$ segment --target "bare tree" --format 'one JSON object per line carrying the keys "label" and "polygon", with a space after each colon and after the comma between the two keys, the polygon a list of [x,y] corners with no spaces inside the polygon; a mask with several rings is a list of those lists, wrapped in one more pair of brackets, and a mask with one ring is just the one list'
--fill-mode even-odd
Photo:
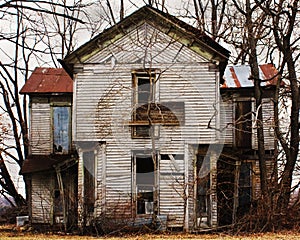
{"label": "bare tree", "polygon": [[[0,37],[1,45],[0,52],[1,50],[0,74],[1,78],[0,85],[1,103],[0,107],[3,113],[8,117],[11,128],[11,132],[12,138],[1,147],[1,159],[0,172],[1,178],[0,185],[7,193],[13,197],[17,206],[21,206],[25,204],[25,200],[17,192],[9,172],[6,167],[4,159],[8,159],[15,163],[21,168],[29,152],[27,108],[27,103],[26,98],[19,95],[20,86],[27,80],[31,70],[32,64],[41,63],[45,63],[46,56],[50,56],[54,57],[72,50],[74,46],[74,37],[77,27],[77,23],[84,23],[79,18],[79,11],[82,6],[80,1],[73,4],[75,5],[67,5],[65,0],[61,2],[45,1],[18,1],[10,0],[0,5],[1,21],[11,23],[12,28],[7,27],[2,29],[2,33]],[[57,25],[56,38],[59,33],[61,40],[59,44],[62,47],[56,52],[52,51],[53,47],[46,40],[49,36],[47,31],[38,30],[32,26],[35,26],[42,21],[46,27],[45,16],[52,16]],[[70,37],[66,37],[67,32]]]}
{"label": "bare tree", "polygon": [[[282,132],[279,123],[279,118],[277,113],[275,121],[276,123],[275,129],[276,135],[285,154],[286,159],[279,185],[279,191],[278,210],[284,212],[288,209],[288,205],[290,200],[293,174],[298,157],[299,149],[299,102],[300,98],[299,91],[299,85],[297,77],[297,61],[300,55],[297,46],[300,40],[299,35],[297,37],[297,29],[299,29],[299,14],[300,4],[298,0],[295,0],[291,2],[286,0],[274,1],[271,0],[267,1],[263,1],[261,7],[267,15],[271,17],[272,20],[270,28],[274,36],[274,40],[279,53],[282,57],[281,68],[286,70],[286,80],[288,80],[290,88],[291,109],[290,122],[290,134],[288,140]],[[278,108],[278,104],[275,106]],[[278,109],[275,111],[278,113]]]}

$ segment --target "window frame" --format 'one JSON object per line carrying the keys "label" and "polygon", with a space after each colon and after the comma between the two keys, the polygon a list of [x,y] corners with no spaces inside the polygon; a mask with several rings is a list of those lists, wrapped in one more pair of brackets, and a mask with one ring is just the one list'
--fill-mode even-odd
{"label": "window frame", "polygon": [[[83,193],[84,210],[86,214],[93,214],[95,210],[96,197],[97,179],[97,150],[96,150],[90,149],[92,150],[88,150],[82,151],[82,164],[83,182],[83,190],[82,195]],[[93,155],[92,161],[93,163],[93,175],[94,173],[93,182],[93,190],[91,194],[90,194],[92,197],[92,203],[88,203],[91,205],[87,206],[86,195],[86,178],[85,157],[84,155],[88,153],[92,153]]]}
{"label": "window frame", "polygon": [[[71,152],[72,144],[72,104],[68,102],[54,102],[50,104],[51,114],[51,148],[52,146],[51,152],[54,154],[68,154]],[[60,151],[55,151],[54,144],[55,146],[55,138],[54,134],[55,128],[55,118],[54,109],[59,107],[67,107],[68,109],[68,149],[64,152],[65,151],[59,152]]]}
{"label": "window frame", "polygon": [[[159,126],[151,124],[147,121],[142,121],[139,123],[137,123],[137,109],[140,107],[139,102],[139,79],[143,79],[148,78],[150,87],[149,90],[149,98],[147,102],[142,104],[144,105],[154,103],[159,103],[159,80],[160,70],[156,69],[144,69],[140,70],[134,70],[131,72],[132,78],[132,87],[133,91],[132,98],[132,110],[133,108],[132,120],[134,123],[132,127],[132,138],[151,138],[151,131],[153,131],[153,137],[158,138],[159,136]],[[148,134],[139,134],[138,131],[139,128],[148,128]]]}
{"label": "window frame", "polygon": [[[239,168],[239,172],[238,189],[238,203],[239,209],[243,209],[243,213],[247,212],[250,208],[250,205],[253,200],[254,194],[254,186],[253,182],[254,178],[254,168],[255,162],[254,162],[250,160],[245,160],[247,161],[241,161]],[[241,193],[246,193],[248,192],[244,190],[249,190],[251,194],[247,194],[246,197],[249,198],[247,204],[249,205],[245,205],[241,206],[242,201],[246,200],[245,199],[245,195],[243,195],[244,197],[243,199]],[[247,169],[247,174],[249,174],[250,175],[245,177],[247,178],[242,178],[242,168],[243,164]],[[248,181],[246,183],[246,181],[248,177]]]}
{"label": "window frame", "polygon": [[[138,185],[147,186],[149,185],[145,184],[143,185],[137,183],[137,158],[148,158],[152,160],[152,156],[151,151],[133,151],[132,154],[132,212],[134,216],[138,216],[149,215],[153,214],[154,208],[153,210],[153,205],[156,200],[158,202],[159,197],[159,191],[160,190],[156,189],[157,193],[155,194],[155,190],[155,186],[159,186],[159,159],[160,155],[156,151],[156,167],[153,162],[153,185],[150,184],[149,187],[151,187],[151,185],[153,189],[152,196],[152,202],[148,202],[151,206],[152,210],[148,212],[146,210],[146,200],[145,203],[145,212],[141,213],[137,212],[139,211],[138,205],[139,203],[139,199]],[[157,199],[154,198],[156,194]],[[145,201],[146,197],[144,197]]]}

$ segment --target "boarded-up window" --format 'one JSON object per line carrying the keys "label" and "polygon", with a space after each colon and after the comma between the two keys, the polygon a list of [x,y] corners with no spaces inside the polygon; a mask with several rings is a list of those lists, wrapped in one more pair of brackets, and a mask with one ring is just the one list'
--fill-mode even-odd
{"label": "boarded-up window", "polygon": [[95,195],[95,158],[94,151],[90,151],[86,152],[83,152],[84,175],[84,204],[86,212],[89,213],[94,211]]}
{"label": "boarded-up window", "polygon": [[70,145],[70,125],[71,121],[70,117],[71,109],[69,106],[54,106],[53,109],[53,149],[54,153],[61,153],[65,154],[68,153]]}

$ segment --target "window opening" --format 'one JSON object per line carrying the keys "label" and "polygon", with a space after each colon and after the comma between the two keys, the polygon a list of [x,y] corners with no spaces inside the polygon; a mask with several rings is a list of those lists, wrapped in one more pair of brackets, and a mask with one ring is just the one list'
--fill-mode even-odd
{"label": "window opening", "polygon": [[70,114],[71,108],[67,106],[57,106],[53,107],[53,147],[54,153],[62,153],[64,154],[68,153],[69,149],[70,141]]}
{"label": "window opening", "polygon": [[208,215],[209,203],[209,194],[208,194],[210,186],[210,161],[209,156],[205,156],[197,155],[197,165],[196,163],[197,171],[197,217],[206,216]]}
{"label": "window opening", "polygon": [[154,187],[155,177],[154,164],[151,156],[136,156],[136,191],[137,195],[136,210],[137,214],[152,214],[153,212],[153,199]]}
{"label": "window opening", "polygon": [[141,137],[146,138],[151,136],[151,123],[149,123],[148,108],[151,108],[151,103],[156,102],[156,94],[157,92],[155,80],[155,73],[151,72],[150,73],[146,72],[132,74],[133,79],[134,97],[134,109],[133,120],[143,122],[139,125],[133,127],[133,137]]}
{"label": "window opening", "polygon": [[252,143],[251,138],[252,140],[252,101],[250,100],[248,101],[237,101],[236,104],[236,114],[235,118],[236,124],[235,129],[235,138],[236,146],[238,147],[242,147],[251,148]]}
{"label": "window opening", "polygon": [[250,162],[242,162],[240,168],[239,187],[239,212],[242,214],[246,213],[250,209],[252,192],[252,180],[251,176],[252,168],[252,163]]}
{"label": "window opening", "polygon": [[94,151],[89,151],[87,152],[83,152],[84,175],[84,201],[87,214],[88,213],[90,213],[94,211],[95,196],[95,158]]}

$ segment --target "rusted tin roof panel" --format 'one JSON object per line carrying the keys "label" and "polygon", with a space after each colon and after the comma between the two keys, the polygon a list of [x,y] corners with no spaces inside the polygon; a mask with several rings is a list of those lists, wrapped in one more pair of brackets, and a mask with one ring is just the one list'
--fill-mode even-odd
{"label": "rusted tin roof panel", "polygon": [[73,81],[63,68],[36,68],[28,79],[23,87],[20,92],[22,94],[55,93],[72,93],[73,91]]}
{"label": "rusted tin roof panel", "polygon": [[[233,66],[227,66],[225,70],[223,78],[224,78],[224,84],[220,87],[225,88],[232,88],[249,87],[253,87],[254,83],[253,79],[250,78],[251,72],[250,66],[248,65],[235,65]],[[259,77],[262,81],[260,86],[265,86],[276,85],[278,79],[277,76],[278,72],[276,68],[275,68],[273,64],[264,64],[259,66]]]}

